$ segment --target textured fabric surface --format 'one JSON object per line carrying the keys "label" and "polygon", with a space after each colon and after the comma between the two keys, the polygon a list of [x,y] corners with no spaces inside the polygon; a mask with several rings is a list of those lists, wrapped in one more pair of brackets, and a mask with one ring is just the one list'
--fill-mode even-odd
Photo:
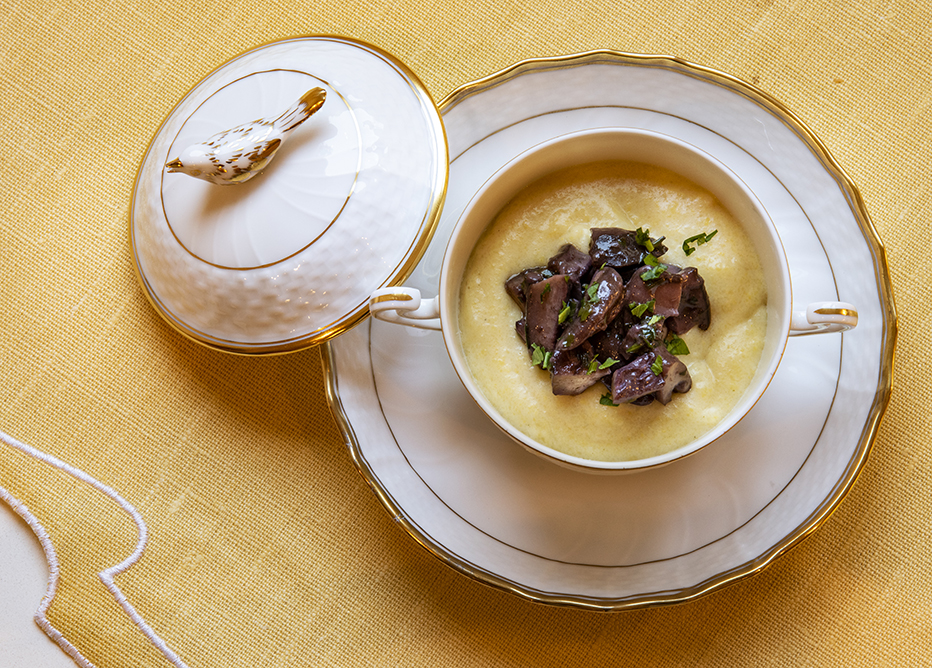
{"label": "textured fabric surface", "polygon": [[[0,430],[72,464],[116,489],[145,516],[151,534],[144,556],[117,584],[155,630],[191,668],[266,666],[777,666],[928,665],[932,660],[932,484],[932,394],[924,382],[931,317],[927,243],[932,229],[932,40],[928,2],[692,0],[627,3],[534,1],[517,6],[499,2],[287,3],[269,0],[199,3],[144,0],[47,3],[0,1],[0,156]],[[672,55],[731,73],[780,99],[818,135],[856,183],[887,249],[900,323],[893,396],[869,460],[844,502],[820,529],[759,574],[687,604],[610,615],[533,604],[474,582],[437,561],[394,524],[354,468],[327,406],[318,350],[258,360],[215,353],[183,338],[158,318],[136,283],[127,236],[129,202],[137,166],[162,119],[190,88],[217,65],[255,45],[299,34],[343,34],[379,46],[407,63],[438,101],[460,85],[527,58],[603,49]],[[132,522],[102,493],[0,445],[0,485],[25,503],[50,533],[62,565],[61,582],[47,617],[96,667],[165,667],[171,664],[125,616],[95,574],[131,552],[137,538]]]}

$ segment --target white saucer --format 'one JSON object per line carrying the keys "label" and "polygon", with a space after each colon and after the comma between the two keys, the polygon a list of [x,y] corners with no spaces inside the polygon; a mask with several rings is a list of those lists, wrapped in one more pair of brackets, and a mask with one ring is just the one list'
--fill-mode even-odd
{"label": "white saucer", "polygon": [[783,238],[793,279],[794,302],[836,300],[854,303],[861,317],[857,328],[847,334],[792,338],[776,376],[758,405],[734,430],[697,454],[666,467],[625,476],[597,476],[563,469],[532,455],[506,437],[480,412],[455,376],[440,334],[369,320],[323,347],[331,403],[357,467],[394,518],[425,548],[469,576],[536,601],[595,609],[624,609],[691,599],[758,570],[817,527],[840,502],[864,463],[889,396],[896,320],[882,247],[855,188],[812,134],[776,101],[729,76],[668,58],[594,52],[575,56],[528,61],[458,90],[441,103],[452,161],[445,211],[429,248],[406,284],[435,295],[445,243],[467,200],[497,168],[528,147],[559,134],[592,127],[625,126],[660,131],[693,143],[742,175],[767,208]]}

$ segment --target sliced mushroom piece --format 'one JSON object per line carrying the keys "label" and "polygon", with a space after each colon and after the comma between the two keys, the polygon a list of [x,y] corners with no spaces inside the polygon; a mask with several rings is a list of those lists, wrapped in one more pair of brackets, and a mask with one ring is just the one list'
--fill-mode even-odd
{"label": "sliced mushroom piece", "polygon": [[662,359],[662,371],[663,385],[654,395],[659,402],[664,405],[669,403],[674,392],[683,393],[690,391],[692,383],[691,377],[685,364],[675,356],[667,351],[664,345],[659,345],[652,351]]}
{"label": "sliced mushroom piece", "polygon": [[528,340],[527,319],[524,317],[515,322],[515,329],[516,333],[519,338],[526,346],[530,347]]}
{"label": "sliced mushroom piece", "polygon": [[678,315],[683,286],[685,279],[681,273],[669,271],[669,269],[659,276],[656,282],[651,288],[654,302],[654,313],[665,317]]}
{"label": "sliced mushroom piece", "polygon": [[651,292],[649,287],[641,275],[650,270],[650,267],[644,266],[637,269],[628,280],[626,284],[626,304],[647,304],[652,298]]}
{"label": "sliced mushroom piece", "polygon": [[[592,228],[589,252],[595,267],[609,266],[619,269],[639,265],[648,252],[645,247],[637,243],[637,232],[613,226],[612,228]],[[662,242],[664,238],[650,239],[654,249],[649,252],[656,257],[662,256],[668,250]]]}
{"label": "sliced mushroom piece", "polygon": [[559,315],[569,290],[569,283],[564,275],[556,275],[530,285],[527,295],[526,311],[527,340],[530,345],[535,344],[550,352],[554,352],[559,332]]}
{"label": "sliced mushroom piece", "polygon": [[656,355],[652,350],[639,356],[613,373],[611,389],[612,401],[617,404],[632,402],[640,398],[654,393],[663,387],[664,381],[662,374],[655,373],[652,368]]}
{"label": "sliced mushroom piece", "polygon": [[573,244],[567,243],[548,261],[547,269],[555,274],[563,274],[568,276],[575,281],[579,281],[589,271],[592,266],[592,260],[589,254],[577,249]]}
{"label": "sliced mushroom piece", "polygon": [[626,312],[623,308],[611,322],[606,329],[591,336],[588,341],[592,348],[594,355],[600,359],[605,360],[611,358],[617,360],[628,360],[633,356],[625,352],[624,342],[629,326],[630,311]]}
{"label": "sliced mushroom piece", "polygon": [[653,303],[652,312],[666,317],[678,315],[681,301],[681,295],[686,278],[675,265],[665,265],[667,269],[654,279],[649,281],[643,281],[643,275],[652,267],[639,267],[633,274],[626,284],[626,304],[630,311],[631,305]]}
{"label": "sliced mushroom piece", "polygon": [[586,360],[586,356],[580,355],[577,350],[557,350],[552,357],[551,376],[552,391],[554,395],[578,395],[612,372],[610,368],[602,369],[597,368],[589,373],[589,364]]}
{"label": "sliced mushroom piece", "polygon": [[549,278],[553,274],[545,267],[535,267],[520,272],[510,277],[505,283],[505,288],[507,292],[512,298],[523,310],[526,303],[528,290],[533,284]]}
{"label": "sliced mushroom piece", "polygon": [[613,268],[607,267],[595,272],[590,284],[585,290],[579,307],[560,338],[559,345],[562,349],[570,350],[579,346],[595,333],[606,329],[611,321],[618,315],[624,300],[624,283],[620,275]]}
{"label": "sliced mushroom piece", "polygon": [[[612,377],[612,400],[616,403],[630,402],[639,405],[651,402],[643,398],[652,394],[655,399],[665,405],[669,403],[674,392],[683,393],[688,392],[692,384],[690,375],[684,363],[666,350],[664,346],[661,345],[637,357],[634,361],[615,371]],[[657,363],[660,359],[659,369]]]}
{"label": "sliced mushroom piece", "polygon": [[622,347],[627,355],[641,354],[652,349],[659,342],[663,341],[666,335],[665,318],[658,314],[647,314],[638,322],[630,327],[622,343]]}
{"label": "sliced mushroom piece", "polygon": [[[628,402],[629,405],[636,406],[642,406],[650,404],[654,401],[654,395],[652,394],[646,394]],[[618,368],[614,368],[611,375],[602,377],[601,380],[602,384],[607,388],[609,392],[610,397],[613,383],[614,372],[618,370]]]}
{"label": "sliced mushroom piece", "polygon": [[678,314],[669,319],[668,326],[671,331],[677,334],[683,334],[698,325],[700,329],[707,330],[711,321],[711,310],[708,296],[703,279],[696,268],[688,267],[680,271],[683,281],[680,302],[678,309]]}
{"label": "sliced mushroom piece", "polygon": [[589,252],[595,267],[609,266],[618,269],[639,264],[646,249],[637,244],[635,232],[621,228],[592,228]]}

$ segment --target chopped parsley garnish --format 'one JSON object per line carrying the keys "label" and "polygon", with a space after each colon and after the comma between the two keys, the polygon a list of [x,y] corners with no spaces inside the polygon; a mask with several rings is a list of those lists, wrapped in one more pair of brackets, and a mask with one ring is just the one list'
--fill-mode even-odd
{"label": "chopped parsley garnish", "polygon": [[564,301],[560,312],[558,316],[558,323],[563,324],[570,315],[572,310],[571,306]]}
{"label": "chopped parsley garnish", "polygon": [[543,303],[545,295],[550,292],[552,288],[552,284],[548,283],[541,292],[540,299],[541,303]]}
{"label": "chopped parsley garnish", "polygon": [[610,357],[600,364],[597,358],[592,359],[589,364],[587,370],[587,374],[591,374],[598,370],[603,370],[608,368],[617,363],[619,361]]}
{"label": "chopped parsley garnish", "polygon": [[602,405],[617,407],[618,405],[613,402],[610,393],[606,393],[601,396],[599,402]]}
{"label": "chopped parsley garnish", "polygon": [[652,254],[645,257],[645,264],[649,264],[651,268],[641,274],[642,281],[650,281],[657,278],[666,271],[667,267],[665,264],[660,263],[655,260],[654,263],[647,262],[646,258],[653,258]]}
{"label": "chopped parsley garnish", "polygon": [[639,318],[643,316],[648,310],[653,311],[656,301],[653,299],[646,303],[640,303],[632,302],[629,306],[630,310],[634,316]]}
{"label": "chopped parsley garnish", "polygon": [[626,350],[627,353],[633,353],[645,347],[653,347],[657,337],[658,333],[656,325],[664,320],[664,316],[658,314],[654,314],[633,327],[637,327],[638,341],[630,346]]}
{"label": "chopped parsley garnish", "polygon": [[664,342],[667,349],[671,354],[678,355],[688,355],[690,352],[686,343],[682,338],[674,334],[670,334]]}
{"label": "chopped parsley garnish", "polygon": [[667,270],[667,265],[660,262],[657,258],[650,254],[646,254],[643,258],[643,263],[651,268],[641,274],[642,280],[647,281],[654,280]]}
{"label": "chopped parsley garnish", "polygon": [[706,243],[710,240],[717,234],[717,230],[714,230],[710,233],[703,233],[690,237],[684,241],[682,246],[684,253],[688,256],[692,254],[697,248],[690,245],[690,244],[694,243],[698,246]]}
{"label": "chopped parsley garnish", "polygon": [[645,230],[639,226],[635,233],[635,240],[637,244],[645,248],[649,252],[653,251],[655,248],[654,244],[650,238],[649,233],[649,229]]}
{"label": "chopped parsley garnish", "polygon": [[593,307],[598,301],[598,292],[600,285],[598,284],[590,284],[585,290],[582,304],[579,310],[580,321],[585,322],[591,313]]}
{"label": "chopped parsley garnish", "polygon": [[650,367],[651,371],[656,375],[660,375],[663,370],[663,360],[660,355],[656,355],[654,360]]}
{"label": "chopped parsley garnish", "polygon": [[534,366],[539,366],[545,370],[550,368],[552,361],[552,353],[546,350],[538,344],[532,344],[532,352],[531,361]]}

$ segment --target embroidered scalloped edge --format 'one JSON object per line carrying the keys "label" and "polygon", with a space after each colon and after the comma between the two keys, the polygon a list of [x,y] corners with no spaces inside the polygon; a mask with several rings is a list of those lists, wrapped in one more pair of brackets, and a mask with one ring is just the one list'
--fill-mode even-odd
{"label": "embroidered scalloped edge", "polygon": [[[55,457],[42,452],[0,432],[0,441],[11,447],[61,470],[104,493],[132,518],[137,528],[138,539],[135,550],[123,561],[98,573],[98,577],[127,615],[154,646],[177,668],[188,668],[185,664],[155,632],[129,602],[114,581],[114,577],[128,569],[137,562],[144,552],[149,532],[141,514],[116,491],[88,474]],[[46,592],[34,615],[35,623],[82,668],[95,668],[92,663],[47,620],[46,613],[56,593],[59,576],[59,561],[50,537],[44,528],[26,506],[0,485],[0,498],[27,523],[38,539],[44,552],[49,571],[49,578]]]}

